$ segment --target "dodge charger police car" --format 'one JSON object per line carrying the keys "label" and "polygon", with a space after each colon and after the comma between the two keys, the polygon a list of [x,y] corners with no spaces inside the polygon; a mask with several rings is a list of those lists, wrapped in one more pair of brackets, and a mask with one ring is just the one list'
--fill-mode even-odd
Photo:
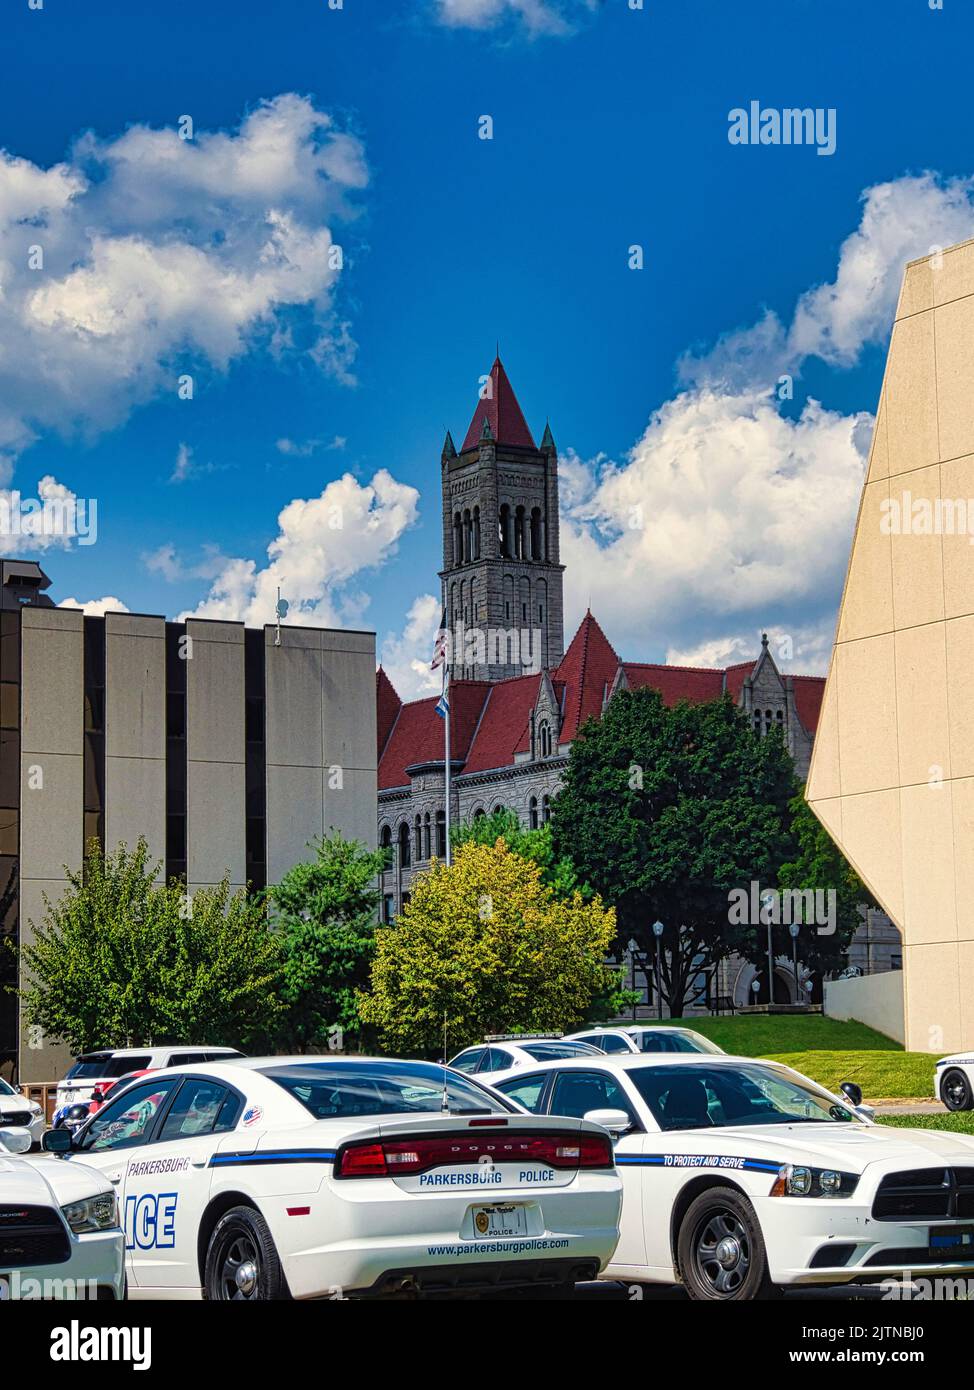
{"label": "dodge charger police car", "polygon": [[306,1058],[260,1059],[154,1072],[134,1082],[72,1135],[66,1130],[51,1131],[44,1143],[70,1149],[70,1158],[99,1168],[117,1189],[124,1216],[130,1297],[258,1300],[566,1284],[596,1275],[610,1258],[618,1236],[621,1187],[607,1131],[579,1118],[552,1121],[527,1114],[469,1078],[425,1062]]}
{"label": "dodge charger police car", "polygon": [[26,1158],[32,1140],[27,1128],[0,1128],[0,1301],[47,1298],[121,1299],[124,1295],[124,1248],[116,1195],[109,1180],[81,1164],[67,1166],[47,1157]]}
{"label": "dodge charger police car", "polygon": [[625,1186],[620,1241],[604,1276],[635,1282],[682,1282],[692,1299],[743,1300],[772,1295],[779,1286],[903,1279],[906,1271],[974,1276],[974,1138],[945,1132],[883,1128],[863,1119],[850,1104],[782,1064],[721,1055],[665,1054],[555,1062],[521,1070],[496,1084],[498,1091],[539,1116],[581,1115],[617,1133],[616,1162]]}

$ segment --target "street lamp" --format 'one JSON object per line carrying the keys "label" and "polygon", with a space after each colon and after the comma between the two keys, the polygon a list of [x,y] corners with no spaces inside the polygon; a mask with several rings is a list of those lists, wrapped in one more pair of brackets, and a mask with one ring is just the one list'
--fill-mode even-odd
{"label": "street lamp", "polygon": [[662,1021],[663,1017],[662,1006],[660,954],[661,950],[661,939],[664,929],[664,924],[658,920],[652,924],[652,930],[656,940],[656,978],[658,1019]]}
{"label": "street lamp", "polygon": [[774,1002],[773,997],[774,967],[772,932],[772,911],[774,895],[773,890],[767,890],[761,897],[762,904],[767,913],[767,920],[768,942],[767,946],[769,975],[768,985],[769,993],[769,1013]]}
{"label": "street lamp", "polygon": [[793,970],[795,985],[795,1002],[800,1004],[800,987],[798,974],[797,955],[797,943],[800,927],[796,921],[789,924],[789,930],[793,943]]}

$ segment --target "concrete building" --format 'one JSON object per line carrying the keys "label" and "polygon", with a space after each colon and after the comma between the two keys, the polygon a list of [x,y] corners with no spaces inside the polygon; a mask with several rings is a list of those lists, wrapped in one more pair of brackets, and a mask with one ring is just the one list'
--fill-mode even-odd
{"label": "concrete building", "polygon": [[[189,892],[218,883],[228,873],[233,888],[263,887],[307,855],[307,842],[333,828],[372,845],[376,839],[376,732],[372,700],[375,665],[374,633],[285,626],[252,631],[238,623],[198,620],[176,623],[154,616],[113,613],[98,618],[55,606],[45,592],[50,582],[36,564],[4,560],[0,565],[0,908],[4,933],[25,942],[44,915],[44,895],[56,900],[64,887],[64,868],[80,868],[85,844],[94,836],[109,849],[145,836],[162,874],[185,878]],[[25,1081],[51,1081],[65,1061],[64,1050],[19,1025],[16,997],[0,993],[0,1069]]]}
{"label": "concrete building", "polygon": [[[494,363],[458,454],[449,432],[441,455],[443,568],[440,574],[445,622],[452,644],[451,816],[454,824],[503,807],[514,810],[525,827],[547,820],[576,732],[589,716],[598,717],[616,690],[648,685],[659,690],[667,703],[714,700],[727,693],[744,709],[757,735],[780,729],[801,779],[807,774],[824,685],[822,677],[781,674],[765,638],[753,660],[725,668],[706,669],[624,661],[589,612],[563,652],[563,568],[559,559],[558,455],[548,424],[538,449],[499,358]],[[377,675],[380,841],[395,852],[382,882],[387,920],[401,909],[414,875],[445,854],[443,728],[434,697],[403,703],[382,668]],[[897,967],[900,937],[882,913],[870,912],[850,951],[849,963],[869,971]],[[722,966],[712,992],[739,1005],[753,1001],[754,966],[735,958]],[[802,999],[790,960],[779,962],[774,985],[776,999]]]}
{"label": "concrete building", "polygon": [[903,1037],[908,1048],[943,1053],[974,1046],[974,921],[968,912],[974,877],[974,442],[974,241],[912,262],[906,269],[893,331],[806,795],[813,809],[903,934]]}

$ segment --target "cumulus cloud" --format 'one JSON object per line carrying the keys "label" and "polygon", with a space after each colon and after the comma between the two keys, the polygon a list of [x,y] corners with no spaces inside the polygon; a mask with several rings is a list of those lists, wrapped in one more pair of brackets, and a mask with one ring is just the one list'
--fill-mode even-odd
{"label": "cumulus cloud", "polygon": [[45,475],[38,481],[35,495],[27,495],[19,489],[0,489],[0,541],[4,546],[21,552],[56,548],[68,549],[75,543],[90,545],[97,541],[98,521],[98,500],[80,498],[69,488],[51,475]]}
{"label": "cumulus cloud", "polygon": [[436,16],[440,23],[448,27],[481,30],[493,30],[505,25],[513,25],[525,31],[529,37],[552,36],[565,36],[574,33],[582,22],[600,8],[602,0],[434,0]]}
{"label": "cumulus cloud", "polygon": [[129,609],[122,601],[113,596],[106,596],[101,598],[80,601],[73,597],[68,598],[60,602],[58,607],[83,611],[86,616],[95,617],[100,617],[110,612],[129,613]]}
{"label": "cumulus cloud", "polygon": [[433,594],[422,594],[412,602],[402,632],[387,634],[381,646],[380,661],[400,697],[405,700],[419,698],[440,692],[442,679],[440,670],[430,671],[430,665],[436,634],[439,629],[442,613],[441,599]]}
{"label": "cumulus cloud", "polygon": [[334,298],[344,254],[333,227],[353,216],[369,175],[361,142],[305,97],[287,93],[260,104],[232,132],[194,132],[193,139],[139,125],[110,141],[89,133],[76,142],[67,160],[47,170],[0,150],[0,458],[9,464],[44,429],[104,428],[121,422],[135,405],[175,386],[179,373],[222,370],[258,344],[276,352],[307,351],[320,367],[349,380],[355,347],[348,324],[336,316]]}
{"label": "cumulus cloud", "polygon": [[209,592],[196,608],[180,615],[241,621],[252,627],[274,621],[278,585],[290,605],[289,620],[325,626],[360,625],[370,601],[357,582],[363,573],[382,564],[396,552],[401,535],[418,519],[418,493],[413,487],[398,482],[386,469],[379,469],[368,484],[360,484],[349,472],[329,483],[317,498],[291,500],[277,517],[278,533],[267,549],[267,564],[261,565],[251,558],[234,557],[224,560],[211,583]]}

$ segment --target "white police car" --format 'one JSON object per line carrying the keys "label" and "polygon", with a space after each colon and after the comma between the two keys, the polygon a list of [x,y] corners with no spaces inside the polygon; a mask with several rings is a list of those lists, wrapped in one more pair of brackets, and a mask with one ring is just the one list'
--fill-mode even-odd
{"label": "white police car", "polygon": [[966,1111],[974,1109],[974,1052],[968,1051],[947,1056],[936,1063],[935,1074],[935,1089],[937,1096],[949,1111]]}
{"label": "white police car", "polygon": [[[452,1069],[468,1074],[475,1074],[485,1081],[493,1079],[493,1074],[505,1074],[516,1068],[544,1061],[599,1054],[600,1048],[586,1042],[563,1038],[559,1035],[538,1033],[488,1035],[482,1044],[466,1048],[447,1063]],[[480,1075],[489,1072],[491,1077]]]}
{"label": "white police car", "polygon": [[770,1296],[780,1286],[903,1280],[905,1273],[974,1275],[974,1138],[945,1132],[885,1128],[863,1119],[848,1102],[780,1063],[722,1055],[660,1054],[556,1062],[521,1071],[496,1084],[498,1091],[539,1116],[580,1115],[617,1133],[616,1160],[625,1187],[620,1242],[604,1276],[635,1282],[682,1282],[692,1299],[741,1300]]}
{"label": "white police car", "polygon": [[581,1041],[591,1045],[606,1054],[692,1052],[723,1055],[724,1050],[701,1033],[688,1028],[665,1025],[655,1026],[634,1024],[592,1028],[569,1035],[567,1039]]}
{"label": "white police car", "polygon": [[567,1284],[597,1275],[612,1254],[617,1237],[622,1190],[607,1132],[574,1118],[554,1123],[528,1115],[471,1079],[429,1062],[304,1057],[256,1059],[152,1073],[135,1081],[76,1132],[51,1131],[44,1144],[69,1148],[71,1159],[97,1166],[116,1187],[123,1209],[130,1297],[258,1300]]}
{"label": "white police car", "polygon": [[7,1128],[27,1128],[33,1146],[39,1146],[43,1134],[47,1126],[41,1105],[26,1098],[0,1077],[0,1126]]}
{"label": "white police car", "polygon": [[48,1299],[120,1299],[124,1297],[124,1244],[115,1192],[106,1177],[79,1163],[68,1166],[48,1157],[25,1157],[32,1141],[27,1128],[0,1128],[0,1301]]}

